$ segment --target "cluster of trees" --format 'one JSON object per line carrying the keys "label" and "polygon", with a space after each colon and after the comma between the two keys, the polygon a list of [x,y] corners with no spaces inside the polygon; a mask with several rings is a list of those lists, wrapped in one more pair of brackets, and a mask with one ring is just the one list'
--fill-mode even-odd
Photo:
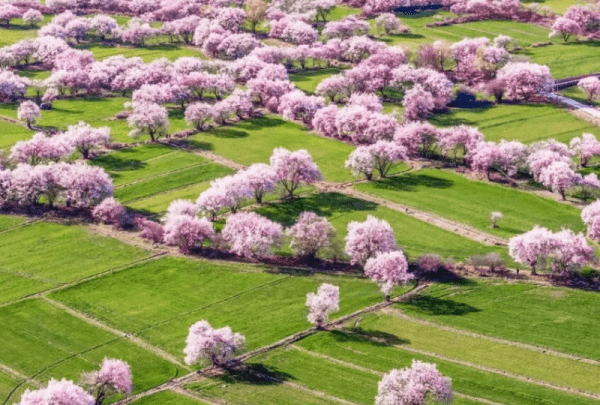
{"label": "cluster of trees", "polygon": [[[576,234],[570,230],[564,229],[555,233],[543,227],[537,226],[530,231],[514,237],[509,240],[509,254],[516,262],[526,264],[530,266],[534,275],[538,269],[549,269],[558,274],[574,272],[595,259],[594,248],[589,245],[583,234]],[[589,219],[593,222],[593,210],[598,206],[594,206],[587,210],[584,221]]]}
{"label": "cluster of trees", "polygon": [[72,381],[64,379],[60,380],[51,379],[45,387],[37,390],[26,390],[23,394],[19,405],[102,405],[106,399],[115,394],[130,394],[132,390],[132,379],[129,365],[121,360],[105,358],[101,364],[99,370],[82,374],[79,386]]}
{"label": "cluster of trees", "polygon": [[600,10],[597,4],[589,4],[581,5],[579,4],[570,6],[561,17],[558,17],[554,22],[551,29],[550,37],[561,36],[565,42],[571,37],[585,36],[591,39],[598,39],[600,32]]}

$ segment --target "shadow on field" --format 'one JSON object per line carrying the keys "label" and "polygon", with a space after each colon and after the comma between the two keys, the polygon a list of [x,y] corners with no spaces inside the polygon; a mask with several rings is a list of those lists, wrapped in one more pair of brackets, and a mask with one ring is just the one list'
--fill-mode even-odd
{"label": "shadow on field", "polygon": [[311,211],[320,216],[330,217],[336,215],[358,211],[371,211],[376,209],[378,204],[336,193],[324,193],[309,196],[282,203],[268,204],[266,207],[257,209],[258,214],[264,215],[277,222],[287,227],[292,226],[303,211]]}
{"label": "shadow on field", "polygon": [[426,295],[422,295],[411,299],[405,302],[404,305],[412,306],[417,309],[422,313],[430,315],[454,315],[459,316],[476,312],[481,312],[481,310],[470,305],[446,299],[438,298]]}
{"label": "shadow on field", "polygon": [[381,189],[389,189],[399,191],[415,191],[416,188],[420,186],[431,188],[436,188],[440,189],[453,187],[454,183],[453,181],[428,175],[408,173],[404,175],[379,180],[373,183],[374,187]]}
{"label": "shadow on field", "polygon": [[237,383],[252,385],[277,385],[294,378],[292,375],[279,371],[275,368],[266,366],[262,364],[253,363],[255,364],[246,364],[241,367],[236,369],[228,370],[228,374],[218,377],[219,379],[226,383],[232,384]]}
{"label": "shadow on field", "polygon": [[215,128],[210,131],[210,134],[216,137],[221,138],[227,138],[231,139],[244,138],[248,137],[249,135],[247,132],[229,128]]}
{"label": "shadow on field", "polygon": [[[122,171],[139,170],[147,166],[147,163],[133,158],[125,158],[118,156],[114,156],[114,154],[108,154],[97,158],[92,161],[93,164],[101,167],[108,171],[117,172]],[[117,178],[120,176],[116,173],[112,175],[113,178]]]}
{"label": "shadow on field", "polygon": [[336,341],[343,343],[344,342],[349,342],[368,343],[377,346],[388,346],[410,344],[410,340],[401,338],[395,335],[386,332],[374,330],[366,330],[360,327],[356,327],[347,331],[343,330],[334,330],[329,333],[334,337]]}

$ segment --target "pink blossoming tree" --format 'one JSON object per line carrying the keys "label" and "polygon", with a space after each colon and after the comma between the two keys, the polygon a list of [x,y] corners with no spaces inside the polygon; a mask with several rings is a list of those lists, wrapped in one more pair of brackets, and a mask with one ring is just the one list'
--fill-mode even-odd
{"label": "pink blossoming tree", "polygon": [[309,308],[308,321],[316,326],[317,329],[322,329],[323,324],[327,322],[331,313],[339,311],[339,287],[328,283],[322,283],[319,287],[316,293],[307,293],[306,306]]}
{"label": "pink blossoming tree", "polygon": [[364,222],[351,221],[348,225],[348,230],[346,238],[345,252],[350,258],[352,264],[357,264],[364,265],[369,258],[374,257],[377,253],[388,252],[396,250],[396,242],[394,232],[388,222],[369,215]]}
{"label": "pink blossoming tree", "polygon": [[201,359],[207,359],[212,365],[219,366],[225,366],[233,359],[234,355],[242,351],[245,345],[245,338],[241,334],[233,332],[229,326],[217,329],[213,328],[206,320],[201,320],[190,327],[188,336],[186,340],[186,346],[184,350],[186,364],[195,364]]}
{"label": "pink blossoming tree", "polygon": [[377,256],[369,258],[364,265],[364,273],[374,282],[381,285],[381,292],[385,295],[386,301],[389,301],[391,292],[394,286],[404,284],[414,278],[413,274],[408,273],[408,263],[404,254],[400,251],[378,253]]}
{"label": "pink blossoming tree", "polygon": [[290,247],[296,254],[313,259],[319,250],[327,248],[336,234],[336,230],[325,217],[321,217],[312,212],[304,211],[299,215],[298,219],[294,225],[286,230],[286,234],[290,239]]}

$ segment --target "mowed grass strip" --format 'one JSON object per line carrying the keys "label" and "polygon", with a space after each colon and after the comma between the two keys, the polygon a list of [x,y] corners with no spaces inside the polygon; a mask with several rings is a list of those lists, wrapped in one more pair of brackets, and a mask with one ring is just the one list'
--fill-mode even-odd
{"label": "mowed grass strip", "polygon": [[396,306],[409,315],[490,336],[551,348],[559,351],[593,359],[600,360],[600,349],[596,343],[600,338],[597,326],[600,321],[600,296],[595,292],[528,284],[515,284],[477,280],[462,284],[436,284],[421,292],[418,297]]}
{"label": "mowed grass strip", "polygon": [[311,211],[321,216],[327,217],[337,230],[340,245],[344,247],[344,237],[346,236],[348,223],[352,221],[363,221],[370,215],[388,221],[394,230],[399,245],[409,257],[414,259],[420,255],[428,253],[436,253],[443,257],[452,257],[461,260],[473,255],[497,252],[506,257],[506,250],[498,247],[486,246],[407,215],[364,200],[336,193],[319,193],[282,203],[272,204],[256,209],[259,214],[264,215],[286,226],[292,226],[303,211]]}
{"label": "mowed grass strip", "polygon": [[586,391],[596,393],[600,392],[600,382],[596,377],[600,371],[600,366],[551,355],[507,344],[496,343],[486,339],[458,334],[431,326],[413,322],[391,315],[379,313],[367,316],[361,321],[361,327],[368,333],[382,333],[395,336],[402,346],[422,350],[466,362],[509,372],[515,374],[567,387],[573,387]]}
{"label": "mowed grass strip", "polygon": [[[371,370],[375,373],[386,373],[395,368],[409,367],[413,359],[436,364],[441,373],[451,378],[453,387],[456,392],[470,396],[506,404],[532,405],[579,404],[597,404],[596,400],[580,396],[567,394],[563,392],[499,375],[482,371],[432,357],[406,351],[392,345],[402,342],[401,341],[378,331],[372,332],[372,336],[361,335],[362,329],[355,332],[343,330],[316,334],[308,337],[296,343],[299,347],[313,352],[315,356],[323,355],[347,363]],[[380,340],[387,338],[391,339],[385,343]],[[314,361],[321,361],[317,357]]]}
{"label": "mowed grass strip", "polygon": [[573,137],[578,137],[584,132],[589,132],[599,136],[600,131],[597,127],[577,118],[565,110],[553,105],[519,105],[499,104],[487,108],[475,109],[451,109],[449,113],[437,114],[429,119],[432,124],[443,127],[462,124],[476,126],[484,135],[486,141],[517,140],[526,143],[552,138],[568,144]]}
{"label": "mowed grass strip", "polygon": [[207,403],[199,400],[193,399],[189,397],[178,394],[172,391],[163,391],[158,393],[141,398],[130,403],[133,405],[208,405]]}
{"label": "mowed grass strip", "polygon": [[25,217],[21,216],[11,215],[0,215],[0,232],[3,232],[26,223],[29,219]]}
{"label": "mowed grass strip", "polygon": [[80,225],[62,225],[44,222],[37,222],[26,226],[16,228],[3,233],[0,239],[0,277],[4,281],[0,290],[0,302],[7,302],[31,293],[45,290],[58,285],[74,281],[137,261],[149,256],[148,252],[119,242],[115,239],[94,235]]}
{"label": "mowed grass strip", "polygon": [[208,150],[245,165],[250,165],[254,163],[268,163],[274,148],[283,147],[291,150],[306,149],[318,165],[327,181],[349,181],[353,178],[349,171],[344,169],[344,162],[355,147],[339,141],[312,134],[298,124],[285,121],[277,116],[268,116],[242,122],[230,127],[217,128],[192,136],[190,142],[190,146]]}
{"label": "mowed grass strip", "polygon": [[[440,215],[440,216],[470,225],[483,231],[507,238],[528,231],[535,225],[541,225],[555,231],[565,227],[581,233],[586,230],[580,218],[580,212],[577,208],[529,193],[485,182],[469,180],[463,176],[447,171],[428,169],[357,185],[354,187],[359,190],[395,202]],[[504,216],[497,228],[492,228],[489,216],[492,211],[500,211]]]}
{"label": "mowed grass strip", "polygon": [[77,380],[80,372],[95,370],[105,357],[119,358],[126,361],[131,365],[135,392],[141,392],[178,375],[179,371],[176,366],[146,350],[141,349],[130,342],[121,340],[114,335],[70,315],[40,300],[29,300],[23,302],[0,308],[0,320],[3,326],[0,331],[0,338],[4,342],[0,350],[0,357],[2,363],[42,382],[52,378],[60,378],[65,377]]}
{"label": "mowed grass strip", "polygon": [[[75,309],[87,313],[121,330],[133,333],[181,358],[189,326],[202,319],[207,319],[214,327],[230,326],[233,330],[246,335],[248,351],[263,346],[310,327],[306,317],[305,299],[308,292],[315,291],[321,283],[328,282],[341,286],[341,310],[333,316],[341,316],[381,301],[382,297],[377,286],[368,280],[342,276],[311,275],[297,276],[266,272],[267,268],[248,264],[227,264],[196,260],[163,258],[136,266],[124,271],[51,294],[51,298],[58,300]],[[405,290],[398,288],[396,294]]]}

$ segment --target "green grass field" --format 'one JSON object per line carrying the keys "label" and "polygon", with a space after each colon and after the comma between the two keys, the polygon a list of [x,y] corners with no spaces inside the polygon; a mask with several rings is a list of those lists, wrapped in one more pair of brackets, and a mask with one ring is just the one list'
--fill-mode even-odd
{"label": "green grass field", "polygon": [[121,358],[130,363],[134,377],[134,391],[141,392],[176,376],[181,372],[176,366],[133,344],[74,317],[40,300],[31,300],[0,308],[0,318],[3,326],[0,332],[0,337],[4,343],[0,349],[0,356],[2,363],[38,381],[64,377],[77,380],[81,372],[90,371],[98,367],[104,357]]}
{"label": "green grass field", "polygon": [[189,195],[192,190],[206,189],[210,180],[219,177],[232,173],[230,169],[211,162],[204,158],[189,152],[163,144],[150,144],[131,148],[125,149],[101,156],[93,160],[93,164],[101,166],[112,176],[116,188],[115,195],[121,202],[126,204],[135,203],[135,209],[157,212],[153,200],[167,194],[170,198],[179,193],[188,198],[196,199],[199,194]]}
{"label": "green grass field", "polygon": [[335,193],[315,194],[289,202],[270,205],[255,210],[259,213],[281,223],[285,226],[291,226],[302,211],[311,211],[321,216],[325,216],[336,227],[341,245],[346,234],[347,226],[350,221],[364,221],[369,214],[388,221],[394,230],[398,244],[411,259],[426,253],[436,253],[443,257],[453,257],[458,260],[462,260],[472,255],[483,254],[495,251],[506,256],[506,251],[500,248],[485,246],[406,215],[370,202]]}
{"label": "green grass field", "polygon": [[273,150],[278,147],[284,147],[290,150],[305,149],[310,153],[328,181],[347,181],[352,179],[350,172],[344,169],[344,162],[354,148],[350,145],[334,140],[311,134],[305,129],[299,125],[274,116],[262,117],[243,122],[231,127],[224,127],[213,129],[207,132],[195,135],[190,138],[190,146],[200,149],[208,150],[245,165],[261,162],[268,163]]}
{"label": "green grass field", "polygon": [[290,74],[289,80],[294,83],[296,87],[304,91],[309,94],[314,94],[319,83],[325,79],[333,75],[340,73],[343,69],[335,68],[327,68],[323,69],[308,70],[296,73]]}
{"label": "green grass field", "polygon": [[9,150],[16,142],[29,139],[33,136],[34,132],[20,125],[15,124],[8,122],[2,121],[0,124],[2,128],[0,131],[0,149]]}
{"label": "green grass field", "polygon": [[175,393],[171,391],[163,391],[158,393],[142,398],[132,402],[133,405],[207,405],[206,403],[199,400],[192,399],[188,397]]}
{"label": "green grass field", "polygon": [[518,105],[502,104],[483,109],[452,109],[448,114],[437,114],[430,119],[431,124],[442,126],[448,126],[464,124],[478,127],[485,137],[486,141],[515,140],[527,143],[550,138],[567,143],[574,137],[581,136],[581,132],[589,132],[600,136],[600,131],[597,127],[575,117],[565,110],[551,105]]}
{"label": "green grass field", "polygon": [[[392,201],[407,205],[445,217],[503,237],[509,237],[526,232],[536,225],[540,225],[556,231],[565,226],[578,232],[584,231],[585,227],[580,218],[580,212],[577,208],[529,193],[486,182],[472,181],[460,175],[447,171],[428,169],[354,186],[359,190]],[[489,216],[492,211],[500,211],[504,216],[498,228],[491,228]]]}
{"label": "green grass field", "polygon": [[44,222],[40,222],[6,231],[1,234],[0,241],[0,304],[27,295],[120,267],[147,257],[148,253],[140,249],[122,244],[113,239],[94,235],[80,225],[67,226]]}
{"label": "green grass field", "polygon": [[600,366],[555,356],[506,344],[501,344],[484,339],[462,335],[402,319],[391,314],[379,314],[365,317],[360,323],[360,327],[368,333],[382,333],[391,335],[401,342],[400,345],[413,349],[421,350],[466,362],[509,372],[515,374],[568,387],[574,387],[589,392],[600,393],[600,382],[595,377],[600,371]]}
{"label": "green grass field", "polygon": [[599,315],[596,309],[600,298],[597,293],[563,288],[558,289],[534,284],[515,284],[478,280],[463,284],[442,284],[432,286],[417,298],[405,304],[399,304],[397,307],[410,315],[482,334],[549,348],[590,358],[600,361],[600,351],[594,343],[598,338],[596,327]]}
{"label": "green grass field", "polygon": [[334,316],[340,316],[382,300],[378,287],[369,281],[345,276],[301,275],[295,277],[269,269],[246,264],[221,264],[207,261],[166,258],[139,265],[106,278],[102,278],[54,293],[51,297],[125,331],[135,333],[151,343],[163,348],[181,359],[188,327],[204,318],[217,327],[228,325],[247,337],[247,346],[249,350],[271,343],[310,326],[306,319],[305,302],[306,293],[317,289],[321,282],[330,282],[340,286],[341,294],[341,311]]}

